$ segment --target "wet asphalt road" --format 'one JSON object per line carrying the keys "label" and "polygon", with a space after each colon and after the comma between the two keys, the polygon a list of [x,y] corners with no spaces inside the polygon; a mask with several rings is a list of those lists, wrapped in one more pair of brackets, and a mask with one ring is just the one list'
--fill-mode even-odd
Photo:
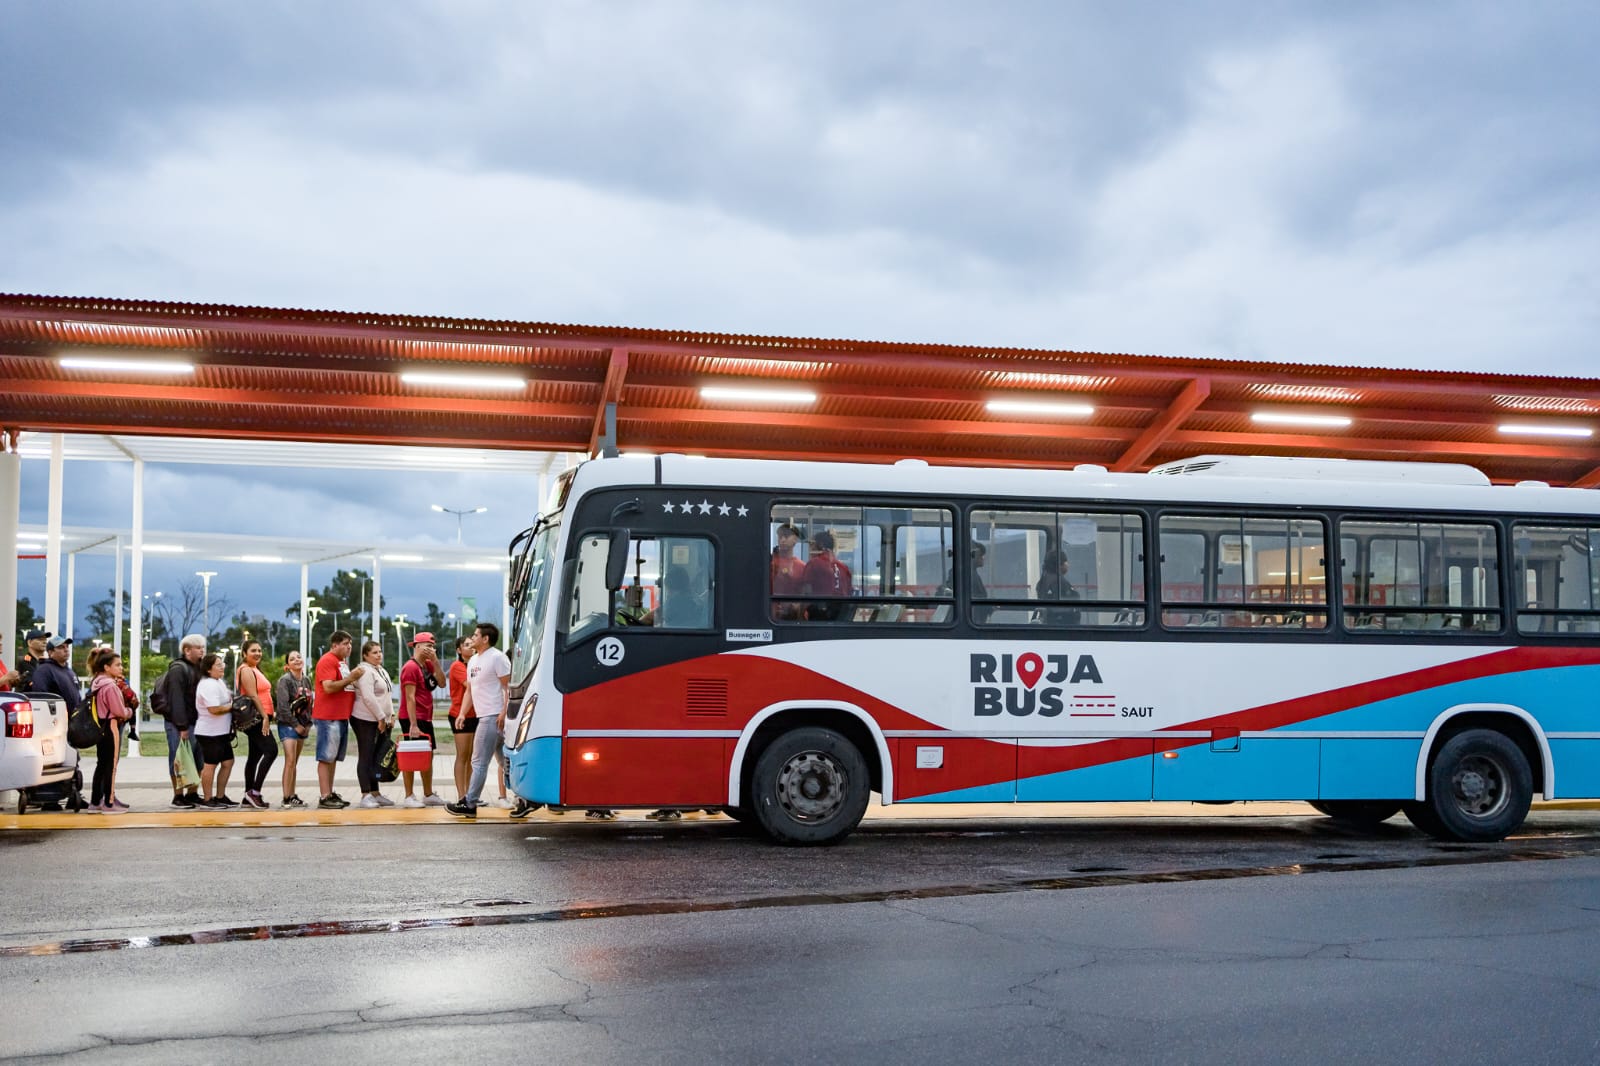
{"label": "wet asphalt road", "polygon": [[71,1052],[74,1062],[996,1062],[1481,1061],[1600,1062],[1600,813],[1538,812],[1519,838],[1494,846],[1445,846],[1423,839],[1398,819],[1373,834],[1349,833],[1318,817],[881,823],[832,850],[772,849],[727,822],[164,830],[0,834],[1,1060],[34,1061]]}

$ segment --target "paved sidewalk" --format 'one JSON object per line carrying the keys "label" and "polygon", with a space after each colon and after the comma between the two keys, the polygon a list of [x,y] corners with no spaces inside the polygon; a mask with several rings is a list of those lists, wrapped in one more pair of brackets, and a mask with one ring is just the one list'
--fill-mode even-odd
{"label": "paved sidewalk", "polygon": [[[281,762],[272,766],[265,795],[274,807],[264,811],[239,808],[224,810],[176,810],[170,807],[171,791],[164,757],[123,758],[118,768],[117,795],[133,809],[116,816],[40,812],[35,809],[18,816],[15,792],[0,792],[0,829],[82,829],[245,826],[318,826],[433,823],[504,824],[510,819],[506,810],[484,805],[473,823],[453,817],[442,808],[316,809],[279,810]],[[1267,801],[1223,805],[1182,802],[1054,803],[987,803],[870,805],[864,820],[1056,820],[1075,819],[1320,817],[1309,805],[1299,802]],[[298,763],[298,792],[314,805],[317,792],[316,762],[304,751]],[[360,796],[352,758],[347,758],[336,770],[335,790],[348,799]],[[450,760],[437,759],[434,787],[447,801],[456,799]],[[584,812],[575,810],[560,815],[541,809],[526,821],[582,823]],[[1535,802],[1535,809],[1600,810],[1600,802],[1590,801]],[[227,793],[236,800],[242,796],[243,759],[236,760]],[[619,810],[619,821],[646,824],[646,810]],[[397,801],[404,795],[400,782],[382,785],[383,794]],[[684,819],[728,821],[727,816],[688,812]],[[93,773],[94,759],[83,759],[86,792]],[[494,799],[493,780],[484,791],[486,800]]]}

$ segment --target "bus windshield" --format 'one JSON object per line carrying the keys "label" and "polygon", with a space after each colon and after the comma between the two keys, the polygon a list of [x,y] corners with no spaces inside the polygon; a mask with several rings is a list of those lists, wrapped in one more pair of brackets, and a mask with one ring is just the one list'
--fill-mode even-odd
{"label": "bus windshield", "polygon": [[552,556],[560,526],[546,520],[536,527],[528,549],[520,587],[511,591],[518,606],[512,635],[513,665],[512,688],[524,685],[538,663],[551,586],[559,569]]}

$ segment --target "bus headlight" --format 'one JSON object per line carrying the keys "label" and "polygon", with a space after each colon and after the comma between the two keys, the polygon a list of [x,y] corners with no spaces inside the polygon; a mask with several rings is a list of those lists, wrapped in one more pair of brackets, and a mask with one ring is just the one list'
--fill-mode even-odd
{"label": "bus headlight", "polygon": [[515,735],[514,747],[519,748],[523,745],[529,733],[534,715],[537,701],[537,694],[532,694],[525,700],[518,719]]}

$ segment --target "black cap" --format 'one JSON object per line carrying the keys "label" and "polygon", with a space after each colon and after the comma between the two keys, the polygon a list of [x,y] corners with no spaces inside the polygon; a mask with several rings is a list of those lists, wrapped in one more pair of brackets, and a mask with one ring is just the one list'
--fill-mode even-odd
{"label": "black cap", "polygon": [[29,642],[39,639],[48,639],[53,635],[45,630],[36,628],[27,632],[24,640]]}

